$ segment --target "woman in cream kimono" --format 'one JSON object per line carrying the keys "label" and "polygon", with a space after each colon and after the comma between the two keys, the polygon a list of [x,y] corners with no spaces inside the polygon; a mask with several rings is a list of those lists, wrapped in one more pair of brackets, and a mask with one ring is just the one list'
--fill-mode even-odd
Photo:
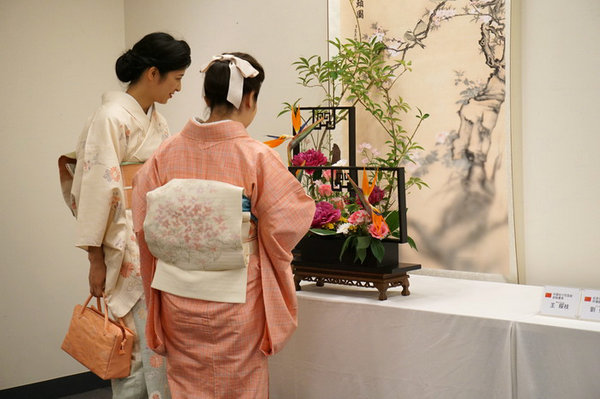
{"label": "woman in cream kimono", "polygon": [[[290,263],[292,259],[291,251],[311,225],[315,208],[314,202],[272,149],[249,136],[246,128],[256,115],[258,94],[264,77],[264,70],[252,56],[241,53],[219,55],[205,68],[204,93],[211,112],[207,121],[190,120],[181,132],[165,141],[135,176],[132,200],[134,226],[140,245],[141,269],[148,308],[147,337],[149,346],[158,353],[166,354],[169,384],[173,399],[264,399],[268,397],[268,356],[280,351],[297,326],[297,301]],[[241,210],[252,212],[255,228],[246,228]],[[242,249],[244,261],[241,265],[232,252],[232,248]],[[250,206],[244,205],[242,193],[249,199]]]}
{"label": "woman in cream kimono", "polygon": [[134,330],[138,339],[134,348],[131,375],[126,378],[112,381],[113,398],[141,398],[162,399],[171,397],[166,382],[164,359],[150,351],[145,341],[144,332],[146,312],[139,266],[139,249],[132,228],[132,222],[122,170],[122,165],[144,162],[169,134],[165,119],[155,109],[154,102],[165,104],[181,87],[181,80],[191,61],[189,47],[185,41],[177,40],[165,33],[152,33],[143,38],[116,61],[116,74],[121,81],[130,82],[126,92],[110,92],[103,95],[102,104],[88,121],[80,137],[76,151],[77,161],[71,189],[71,206],[76,218],[76,246],[88,251],[90,293],[97,297],[105,295],[109,309],[114,316],[123,318],[127,326]]}

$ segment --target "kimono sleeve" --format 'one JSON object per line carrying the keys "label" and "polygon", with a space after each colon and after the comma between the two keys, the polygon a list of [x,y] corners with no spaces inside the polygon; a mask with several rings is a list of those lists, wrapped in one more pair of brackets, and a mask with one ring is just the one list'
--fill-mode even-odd
{"label": "kimono sleeve", "polygon": [[112,117],[101,111],[91,121],[87,130],[82,133],[83,137],[77,150],[77,164],[74,179],[72,192],[75,202],[77,219],[76,226],[76,246],[86,249],[90,246],[102,246],[107,228],[112,220],[119,216],[120,212],[124,212],[124,195],[120,164],[126,147],[125,130],[124,125],[116,117]]}
{"label": "kimono sleeve", "polygon": [[156,164],[156,159],[153,155],[142,167],[135,176],[133,182],[132,205],[132,210],[133,228],[138,240],[140,251],[140,269],[145,293],[147,300],[150,296],[151,290],[150,286],[154,271],[154,264],[155,260],[147,246],[144,235],[143,226],[147,210],[146,194],[151,191],[160,186]]}
{"label": "kimono sleeve", "polygon": [[267,355],[276,354],[282,347],[297,327],[297,302],[294,283],[290,264],[292,259],[291,251],[308,230],[313,219],[315,208],[314,201],[306,195],[301,185],[287,169],[273,151],[264,154],[258,165],[257,176],[257,187],[252,199],[252,209],[258,220],[259,251],[266,321],[265,330],[261,344],[261,351]]}
{"label": "kimono sleeve", "polygon": [[159,291],[152,289],[151,284],[155,272],[156,260],[150,251],[145,240],[143,226],[147,209],[146,194],[161,185],[158,173],[156,158],[152,156],[137,173],[133,180],[132,209],[133,226],[138,242],[140,254],[140,269],[148,313],[146,327],[146,338],[149,348],[158,353],[164,355],[165,351],[162,328],[160,322],[160,295]]}

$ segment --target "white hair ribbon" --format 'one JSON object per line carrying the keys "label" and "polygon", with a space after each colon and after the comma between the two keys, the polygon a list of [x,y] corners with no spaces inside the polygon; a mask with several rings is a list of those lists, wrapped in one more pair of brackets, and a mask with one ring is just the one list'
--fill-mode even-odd
{"label": "white hair ribbon", "polygon": [[221,54],[223,55],[213,56],[212,60],[201,69],[201,73],[205,73],[212,64],[217,61],[229,61],[230,75],[229,83],[228,87],[227,100],[238,109],[239,109],[243,95],[243,88],[244,78],[252,77],[256,77],[259,73],[249,62],[233,55],[229,54]]}

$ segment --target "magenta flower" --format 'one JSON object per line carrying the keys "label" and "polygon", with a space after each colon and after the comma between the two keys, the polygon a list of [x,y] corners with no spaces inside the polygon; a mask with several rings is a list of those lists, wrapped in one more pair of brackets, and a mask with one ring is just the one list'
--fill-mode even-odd
{"label": "magenta flower", "polygon": [[379,203],[385,196],[385,191],[380,188],[376,185],[373,189],[373,190],[369,196],[368,200],[370,204],[375,205]]}
{"label": "magenta flower", "polygon": [[316,202],[316,208],[315,212],[311,226],[313,228],[319,228],[323,227],[326,223],[333,223],[339,220],[341,216],[341,211],[328,202],[324,201]]}
{"label": "magenta flower", "polygon": [[[319,166],[326,165],[328,162],[327,158],[319,151],[313,149],[309,149],[294,156],[292,160],[292,166]],[[311,176],[314,172],[314,170],[308,169],[304,171]]]}

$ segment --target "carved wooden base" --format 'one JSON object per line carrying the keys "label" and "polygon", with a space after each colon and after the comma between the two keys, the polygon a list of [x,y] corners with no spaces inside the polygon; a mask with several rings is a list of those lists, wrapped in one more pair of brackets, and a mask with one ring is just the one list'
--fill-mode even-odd
{"label": "carved wooden base", "polygon": [[316,282],[317,287],[322,287],[325,283],[370,288],[376,288],[379,293],[379,300],[387,300],[387,288],[401,286],[403,287],[401,295],[406,296],[410,295],[407,271],[421,268],[421,265],[411,264],[400,264],[399,267],[392,270],[378,271],[375,269],[371,272],[361,272],[336,268],[321,267],[298,264],[298,262],[294,262],[293,267],[295,286],[297,291],[301,290],[300,281],[307,281]]}

